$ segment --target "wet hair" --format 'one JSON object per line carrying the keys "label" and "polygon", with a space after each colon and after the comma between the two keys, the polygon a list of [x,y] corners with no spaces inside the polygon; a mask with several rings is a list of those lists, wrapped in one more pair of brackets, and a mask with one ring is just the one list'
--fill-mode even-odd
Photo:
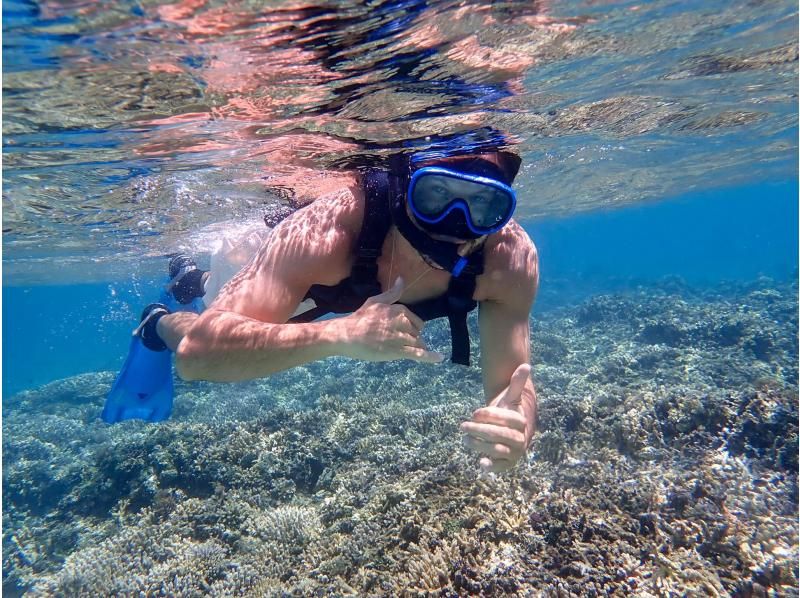
{"label": "wet hair", "polygon": [[501,167],[496,161],[492,160],[493,156],[484,154],[475,156],[455,156],[451,158],[440,159],[420,164],[419,167],[426,166],[440,166],[468,174],[485,177],[499,181],[509,185],[514,182],[514,177],[517,171],[511,172]]}
{"label": "wet hair", "polygon": [[435,166],[450,167],[461,172],[494,179],[502,182],[508,185],[512,184],[521,165],[521,159],[511,152],[496,152],[440,158],[419,163],[414,165],[413,170],[426,166]]}

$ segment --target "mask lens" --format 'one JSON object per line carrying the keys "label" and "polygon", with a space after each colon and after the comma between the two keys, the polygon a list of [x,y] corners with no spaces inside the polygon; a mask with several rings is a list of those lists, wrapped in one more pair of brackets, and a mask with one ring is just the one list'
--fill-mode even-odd
{"label": "mask lens", "polygon": [[514,207],[513,196],[507,191],[499,186],[466,180],[462,178],[441,173],[431,174],[426,173],[416,179],[410,198],[416,211],[425,218],[436,219],[443,215],[457,202],[462,202],[467,207],[473,227],[490,228],[507,219]]}

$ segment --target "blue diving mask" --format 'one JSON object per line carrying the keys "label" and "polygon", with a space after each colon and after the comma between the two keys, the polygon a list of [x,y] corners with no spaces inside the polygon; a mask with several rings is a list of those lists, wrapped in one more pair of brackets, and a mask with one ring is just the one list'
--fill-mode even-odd
{"label": "blue diving mask", "polygon": [[495,179],[435,166],[421,168],[413,173],[408,188],[408,204],[415,219],[426,232],[450,236],[462,239],[473,239],[496,232],[508,223],[516,208],[516,195],[511,187]]}

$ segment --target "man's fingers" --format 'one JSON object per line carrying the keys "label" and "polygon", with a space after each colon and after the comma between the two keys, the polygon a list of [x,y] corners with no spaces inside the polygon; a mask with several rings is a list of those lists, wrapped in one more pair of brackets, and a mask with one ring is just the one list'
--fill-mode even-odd
{"label": "man's fingers", "polygon": [[393,286],[386,291],[382,293],[369,298],[365,301],[364,305],[370,305],[378,303],[387,304],[393,304],[399,300],[405,288],[405,284],[402,278],[398,276],[393,285]]}
{"label": "man's fingers", "polygon": [[461,431],[471,436],[484,441],[492,443],[517,444],[524,444],[524,434],[520,431],[497,425],[478,423],[470,421],[464,422],[460,425]]}
{"label": "man's fingers", "polygon": [[486,472],[502,472],[511,469],[517,461],[518,456],[524,453],[526,422],[525,417],[516,410],[521,405],[522,393],[530,376],[530,365],[526,363],[518,366],[512,375],[507,387],[495,397],[490,406],[477,409],[473,414],[472,420],[461,424],[460,429],[467,435],[464,439],[464,443],[484,455],[480,460],[480,466]]}
{"label": "man's fingers", "polygon": [[406,317],[418,335],[424,327],[424,321],[410,310],[406,307],[403,307]]}
{"label": "man's fingers", "polygon": [[401,357],[421,362],[430,363],[441,363],[445,358],[444,354],[420,348],[406,347],[403,351]]}
{"label": "man's fingers", "polygon": [[509,427],[521,432],[525,432],[526,426],[526,420],[524,416],[516,411],[502,407],[482,407],[473,412],[472,421],[479,423],[490,424]]}
{"label": "man's fingers", "polygon": [[427,350],[427,347],[423,339],[415,334],[409,333],[401,333],[395,338],[391,342],[394,346],[402,349],[407,347]]}
{"label": "man's fingers", "polygon": [[487,457],[482,457],[479,462],[481,469],[488,472],[500,473],[509,470],[514,466],[515,462],[510,460],[502,459],[491,459]]}
{"label": "man's fingers", "polygon": [[470,436],[464,436],[464,444],[470,448],[491,458],[508,458],[511,454],[511,449],[506,445],[499,443],[489,443]]}
{"label": "man's fingers", "polygon": [[[365,302],[362,307],[378,304],[392,305],[399,301],[405,289],[405,283],[402,277],[398,277],[392,287],[386,291],[382,293],[369,298]],[[407,321],[409,328],[408,332],[416,334],[420,333],[424,326],[424,321],[405,306],[397,305],[391,317],[396,319],[400,318]]]}

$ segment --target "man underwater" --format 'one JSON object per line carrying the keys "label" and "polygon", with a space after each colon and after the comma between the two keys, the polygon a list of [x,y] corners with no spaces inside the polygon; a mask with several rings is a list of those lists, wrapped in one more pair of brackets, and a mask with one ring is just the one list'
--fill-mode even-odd
{"label": "man underwater", "polygon": [[[336,196],[322,198],[281,220],[263,242],[255,255],[214,297],[204,296],[208,308],[199,314],[183,311],[172,313],[161,304],[149,305],[135,334],[148,358],[163,360],[167,348],[175,352],[177,373],[185,380],[236,381],[264,377],[289,368],[336,355],[371,361],[406,359],[431,363],[441,362],[445,356],[428,350],[420,336],[425,320],[449,317],[455,363],[469,364],[467,313],[479,305],[480,359],[486,403],[461,425],[466,445],[483,455],[479,463],[485,471],[507,471],[524,455],[537,426],[537,400],[530,374],[529,316],[538,286],[538,258],[534,244],[512,217],[517,201],[511,186],[520,166],[520,158],[511,152],[486,147],[461,154],[457,152],[418,154],[387,171],[373,171],[360,175],[357,182]],[[209,275],[184,258],[172,262],[173,293],[184,304],[204,295]],[[169,412],[149,416],[125,409],[124,400],[113,399],[129,362],[125,365],[105,407],[103,419],[110,422],[137,416],[154,421],[166,418]],[[320,316],[331,312],[349,315],[315,321]],[[309,310],[299,307],[310,299],[316,306]]]}

